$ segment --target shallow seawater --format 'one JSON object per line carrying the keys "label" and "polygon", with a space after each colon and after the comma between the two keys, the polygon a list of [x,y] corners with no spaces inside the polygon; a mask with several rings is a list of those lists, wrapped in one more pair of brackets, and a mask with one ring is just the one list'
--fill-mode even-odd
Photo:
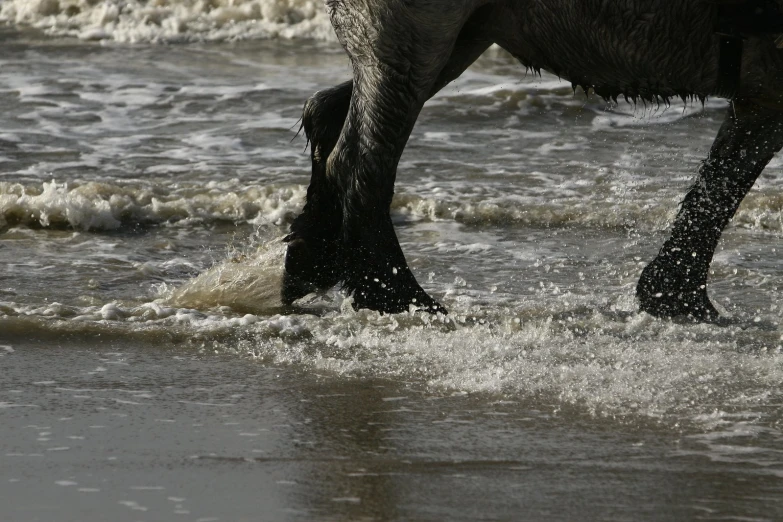
{"label": "shallow seawater", "polygon": [[229,41],[172,45],[83,41],[3,26],[0,30],[0,449],[0,520],[625,520],[720,519],[771,520],[783,518],[783,366],[778,249],[783,230],[783,191],[776,157],[726,232],[713,266],[710,294],[726,319],[709,325],[659,320],[638,312],[632,291],[643,267],[655,255],[727,109],[724,102],[609,107],[550,76],[530,76],[500,51],[492,51],[426,105],[400,164],[392,212],[400,241],[418,281],[450,310],[449,316],[355,312],[337,289],[286,308],[276,301],[283,235],[303,204],[310,166],[303,137],[297,135],[303,101],[313,92],[351,77],[343,51],[332,43],[307,40]]}

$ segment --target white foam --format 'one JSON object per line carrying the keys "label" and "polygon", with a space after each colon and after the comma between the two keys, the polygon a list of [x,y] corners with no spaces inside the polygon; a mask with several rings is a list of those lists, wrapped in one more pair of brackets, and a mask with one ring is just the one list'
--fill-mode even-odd
{"label": "white foam", "polygon": [[[69,227],[80,230],[113,230],[127,224],[193,223],[229,222],[257,225],[271,224],[285,226],[300,212],[305,200],[306,186],[295,184],[248,185],[235,180],[193,185],[181,183],[171,187],[141,182],[115,183],[74,181],[69,183],[47,182],[32,184],[0,182],[0,229],[17,224],[47,227]],[[533,226],[571,226],[623,228],[631,227],[642,230],[666,230],[676,215],[680,194],[663,200],[658,192],[637,193],[632,197],[603,197],[599,194],[582,194],[580,188],[559,185],[551,195],[548,188],[537,191],[528,187],[520,187],[519,193],[495,192],[489,186],[481,194],[466,194],[456,188],[454,194],[423,188],[434,195],[399,190],[393,200],[392,211],[414,220],[451,221],[468,224],[517,224]],[[733,226],[778,233],[783,232],[783,188],[770,185],[749,194],[732,221]]]}
{"label": "white foam", "polygon": [[640,314],[618,321],[596,312],[580,318],[570,327],[550,317],[534,317],[515,322],[511,317],[490,319],[484,324],[457,321],[450,330],[442,323],[426,324],[429,318],[385,317],[363,312],[351,316],[331,315],[320,320],[306,318],[292,319],[303,324],[313,341],[286,342],[285,348],[265,341],[263,336],[243,347],[253,354],[278,361],[300,364],[345,375],[366,375],[423,380],[435,390],[498,394],[545,401],[558,410],[567,405],[599,415],[640,418],[687,420],[702,425],[703,414],[713,411],[716,403],[734,408],[759,407],[752,391],[775,388],[780,376],[781,354],[754,355],[738,353],[735,343],[725,340],[726,331],[712,326],[678,326]]}
{"label": "white foam", "polygon": [[656,230],[665,229],[677,213],[677,202],[674,198],[670,201],[643,199],[630,199],[618,200],[614,198],[599,199],[592,195],[561,195],[566,191],[561,187],[559,196],[547,194],[522,196],[506,191],[502,194],[486,194],[479,197],[468,195],[449,197],[445,194],[429,197],[411,193],[398,192],[393,200],[392,209],[411,218],[435,221],[448,220],[468,224],[496,225],[517,224],[535,226],[562,226],[577,225],[589,227],[630,227]]}
{"label": "white foam", "polygon": [[95,182],[73,182],[69,183],[45,182],[40,185],[0,182],[0,229],[15,224],[50,226],[68,226],[82,230],[110,230],[119,228],[124,223],[158,223],[200,220],[207,222],[220,221],[282,224],[290,220],[303,205],[305,188],[301,186],[245,186],[235,180],[224,182],[209,182],[201,185],[189,186],[182,184],[171,188],[139,183],[118,184]]}
{"label": "white foam", "polygon": [[120,42],[160,42],[223,41],[266,38],[309,38],[323,40],[335,40],[323,3],[319,0],[158,0],[152,2],[128,2],[121,0],[6,0],[0,4],[0,21],[39,28],[53,35],[72,36],[88,40],[112,40]]}

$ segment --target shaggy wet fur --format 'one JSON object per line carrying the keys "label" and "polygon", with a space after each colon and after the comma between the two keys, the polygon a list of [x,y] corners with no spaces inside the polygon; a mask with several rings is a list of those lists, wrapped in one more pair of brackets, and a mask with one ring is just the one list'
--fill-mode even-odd
{"label": "shaggy wet fur", "polygon": [[720,75],[727,76],[721,57],[721,39],[731,39],[742,60],[732,62],[739,73],[731,86],[733,104],[694,186],[684,200],[668,241],[643,272],[636,292],[642,309],[657,316],[689,315],[700,320],[718,316],[706,294],[707,274],[720,234],[764,167],[783,144],[783,53],[775,47],[773,33],[783,26],[778,0],[326,0],[331,22],[353,65],[353,80],[313,95],[306,104],[303,119],[312,154],[312,177],[304,210],[291,227],[282,300],[289,303],[305,294],[341,283],[353,297],[355,307],[396,313],[413,307],[445,313],[445,309],[422,290],[407,265],[389,216],[397,165],[423,103],[460,74],[494,42],[514,55],[525,68],[547,70],[605,98],[668,104],[673,99],[704,98],[721,93]]}

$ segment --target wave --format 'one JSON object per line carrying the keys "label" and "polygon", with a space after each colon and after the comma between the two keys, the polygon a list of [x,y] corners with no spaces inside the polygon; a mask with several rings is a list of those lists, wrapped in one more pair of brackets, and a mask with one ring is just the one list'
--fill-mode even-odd
{"label": "wave", "polygon": [[80,230],[114,230],[126,225],[146,224],[205,222],[264,223],[280,224],[289,222],[303,205],[306,192],[305,187],[298,185],[278,186],[274,185],[247,187],[234,182],[211,182],[201,185],[183,186],[172,188],[141,184],[120,184],[100,182],[62,183],[52,181],[36,185],[0,182],[0,229],[16,225],[62,228],[69,227]]}
{"label": "wave", "polygon": [[[55,181],[32,184],[0,182],[0,230],[15,226],[54,228],[71,228],[79,230],[115,230],[126,226],[163,224],[220,223],[287,226],[302,209],[306,194],[306,186],[296,184],[247,185],[235,180],[200,184],[180,184],[170,187],[139,182],[122,184],[96,181],[60,183]],[[403,189],[393,198],[392,211],[396,218],[411,221],[448,221],[477,226],[503,226],[616,228],[664,231],[675,217],[680,196],[640,193],[624,198],[577,194],[562,196],[551,194],[517,195],[505,191],[478,196],[460,194],[428,196],[407,192]],[[732,226],[783,234],[783,191],[771,186],[747,196],[733,221]]]}
{"label": "wave", "polygon": [[13,24],[36,27],[51,35],[75,37],[86,40],[111,40],[130,43],[147,42],[234,41],[243,39],[302,38],[335,41],[323,3],[319,0],[164,0],[129,2],[118,0],[6,0],[0,4],[0,21]]}

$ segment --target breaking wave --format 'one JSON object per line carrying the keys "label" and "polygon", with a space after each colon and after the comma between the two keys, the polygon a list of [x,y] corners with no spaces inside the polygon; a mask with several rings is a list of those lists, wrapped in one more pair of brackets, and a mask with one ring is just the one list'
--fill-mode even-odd
{"label": "breaking wave", "polygon": [[335,40],[323,3],[319,0],[164,0],[128,2],[119,0],[6,0],[0,4],[0,21],[38,28],[51,35],[75,37],[86,40],[111,40],[119,42],[156,42],[229,41],[247,39],[283,38],[287,39],[304,38],[323,40]]}
{"label": "breaking wave", "polygon": [[[225,222],[254,225],[269,224],[285,226],[299,213],[304,203],[307,187],[296,184],[249,185],[233,180],[198,184],[180,184],[170,187],[145,183],[72,182],[60,183],[55,181],[32,184],[0,182],[0,230],[17,225],[38,227],[69,228],[80,230],[112,230],[131,225],[178,224]],[[667,228],[675,216],[678,200],[669,196],[662,198],[655,194],[639,194],[626,198],[591,198],[580,195],[547,197],[509,194],[507,190],[499,194],[485,193],[481,197],[458,193],[451,195],[424,195],[401,191],[393,199],[392,210],[397,217],[413,221],[452,221],[468,225],[555,227],[633,228],[643,230],[662,230]],[[783,193],[772,186],[748,195],[733,221],[733,226],[775,233],[783,233]]]}
{"label": "breaking wave", "polygon": [[280,224],[292,220],[294,212],[304,204],[305,188],[299,185],[281,186],[242,186],[234,182],[208,182],[203,184],[171,188],[142,184],[118,184],[98,182],[62,183],[53,181],[35,185],[26,185],[18,183],[0,182],[0,229],[15,225],[50,227],[69,227],[81,230],[113,230],[129,224],[144,224],[208,222],[258,222]]}

